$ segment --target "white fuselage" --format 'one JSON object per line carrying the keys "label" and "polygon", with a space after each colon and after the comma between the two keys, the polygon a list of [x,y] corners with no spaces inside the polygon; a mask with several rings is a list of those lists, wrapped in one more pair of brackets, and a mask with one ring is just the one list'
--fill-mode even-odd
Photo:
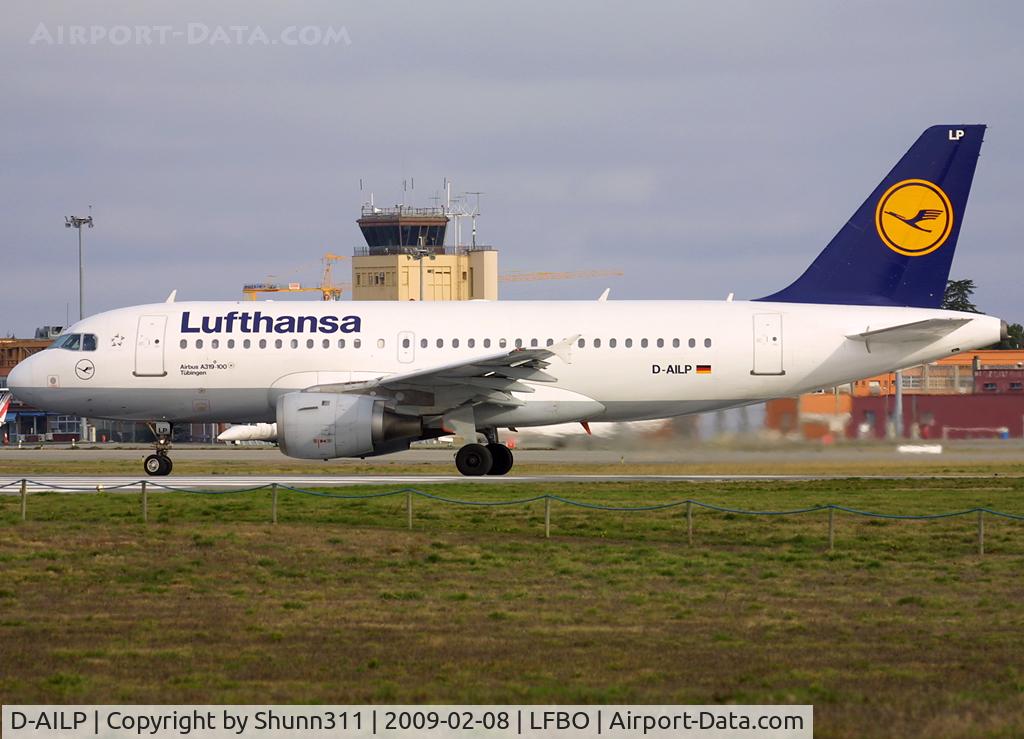
{"label": "white fuselage", "polygon": [[[571,421],[620,421],[665,417],[734,406],[838,384],[995,343],[1001,335],[998,318],[929,309],[752,302],[672,301],[539,301],[477,302],[454,303],[328,302],[214,302],[162,303],[115,310],[86,318],[68,329],[69,334],[95,335],[95,350],[52,348],[28,358],[8,378],[17,398],[43,409],[95,418],[132,420],[274,422],[276,399],[285,393],[327,384],[360,381],[468,360],[519,347],[547,346],[576,336],[568,353],[551,359],[547,373],[557,378],[553,383],[526,382],[535,392],[518,394],[525,403],[519,407],[479,405],[477,423],[494,427],[543,425]],[[862,332],[931,318],[969,317],[970,321],[938,340],[873,344],[846,338]]]}

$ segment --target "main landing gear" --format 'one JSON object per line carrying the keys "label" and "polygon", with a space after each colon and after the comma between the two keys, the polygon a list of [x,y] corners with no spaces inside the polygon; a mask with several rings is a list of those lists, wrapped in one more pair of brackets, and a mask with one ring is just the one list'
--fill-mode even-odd
{"label": "main landing gear", "polygon": [[508,447],[498,442],[496,429],[486,429],[484,434],[488,442],[486,445],[477,443],[468,444],[459,449],[456,455],[456,466],[460,473],[467,476],[496,475],[506,475],[512,468],[514,463],[513,454]]}
{"label": "main landing gear", "polygon": [[147,474],[153,476],[167,476],[172,472],[173,464],[169,455],[171,435],[171,424],[167,422],[155,422],[148,425],[156,438],[155,445],[155,453],[147,456],[144,461],[143,467]]}

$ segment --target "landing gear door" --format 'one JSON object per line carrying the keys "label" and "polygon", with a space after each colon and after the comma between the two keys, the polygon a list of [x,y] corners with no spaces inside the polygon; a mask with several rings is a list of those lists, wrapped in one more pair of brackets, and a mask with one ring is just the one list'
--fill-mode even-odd
{"label": "landing gear door", "polygon": [[753,315],[753,364],[752,375],[785,375],[783,364],[783,348],[782,315],[777,313],[765,313]]}
{"label": "landing gear door", "polygon": [[398,334],[397,348],[398,360],[403,363],[409,363],[414,360],[415,340],[414,332],[403,331]]}
{"label": "landing gear door", "polygon": [[135,366],[134,376],[143,377],[153,377],[166,376],[164,361],[165,331],[167,320],[167,316],[142,316],[139,320],[136,341]]}

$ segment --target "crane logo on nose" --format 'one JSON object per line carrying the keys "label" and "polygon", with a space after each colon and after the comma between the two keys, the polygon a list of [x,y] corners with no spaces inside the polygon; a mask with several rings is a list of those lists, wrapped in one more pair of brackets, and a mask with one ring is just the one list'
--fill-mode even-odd
{"label": "crane logo on nose", "polygon": [[923,256],[936,250],[945,242],[952,230],[954,221],[952,207],[948,197],[940,187],[929,181],[917,179],[907,179],[892,185],[879,200],[875,217],[876,229],[883,242],[893,251],[906,256]]}
{"label": "crane logo on nose", "polygon": [[93,362],[87,359],[82,359],[75,366],[76,376],[83,380],[89,380],[94,376],[95,368]]}

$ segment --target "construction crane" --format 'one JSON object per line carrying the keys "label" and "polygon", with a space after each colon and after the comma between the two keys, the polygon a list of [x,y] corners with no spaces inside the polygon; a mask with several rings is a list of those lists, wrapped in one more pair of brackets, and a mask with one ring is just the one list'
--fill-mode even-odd
{"label": "construction crane", "polygon": [[260,294],[284,292],[292,293],[299,292],[320,292],[324,301],[339,300],[346,288],[346,284],[336,284],[333,280],[333,265],[335,261],[347,259],[347,257],[327,252],[322,259],[324,266],[320,285],[314,287],[304,286],[297,282],[283,283],[284,284],[267,282],[243,285],[243,294],[247,300],[257,300]]}
{"label": "construction crane", "polygon": [[524,282],[531,281],[611,277],[623,276],[624,272],[617,270],[584,270],[582,271],[552,272],[523,272],[515,271],[501,274],[497,277],[500,282]]}

